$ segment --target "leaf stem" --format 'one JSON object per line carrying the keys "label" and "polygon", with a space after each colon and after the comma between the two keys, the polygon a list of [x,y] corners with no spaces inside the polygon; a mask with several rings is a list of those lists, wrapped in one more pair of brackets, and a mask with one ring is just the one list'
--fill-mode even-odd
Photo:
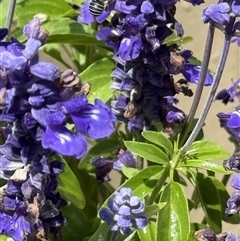
{"label": "leaf stem", "polygon": [[14,14],[16,4],[16,0],[10,0],[8,11],[8,13],[6,21],[5,26],[9,31],[10,33],[10,30]]}
{"label": "leaf stem", "polygon": [[149,205],[153,204],[156,198],[165,182],[165,181],[169,175],[170,168],[170,164],[168,164],[164,169],[159,179],[158,180],[158,181],[153,190],[147,202],[147,205]]}
{"label": "leaf stem", "polygon": [[197,136],[203,125],[208,113],[212,103],[223,72],[228,54],[231,42],[231,35],[225,35],[224,45],[222,51],[220,59],[218,65],[216,73],[214,77],[213,83],[210,90],[206,101],[202,111],[199,119],[191,134],[186,142],[182,148],[182,151],[185,152],[190,146],[193,142]]}
{"label": "leaf stem", "polygon": [[113,231],[111,237],[109,241],[115,241],[118,235],[118,231]]}

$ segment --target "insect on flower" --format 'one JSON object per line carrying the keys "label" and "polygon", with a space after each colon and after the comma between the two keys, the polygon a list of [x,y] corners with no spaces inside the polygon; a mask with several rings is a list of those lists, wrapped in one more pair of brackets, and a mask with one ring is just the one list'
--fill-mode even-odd
{"label": "insect on flower", "polygon": [[112,0],[91,0],[89,6],[89,12],[95,17],[96,17],[100,16],[105,9],[108,5],[108,3],[112,2]]}

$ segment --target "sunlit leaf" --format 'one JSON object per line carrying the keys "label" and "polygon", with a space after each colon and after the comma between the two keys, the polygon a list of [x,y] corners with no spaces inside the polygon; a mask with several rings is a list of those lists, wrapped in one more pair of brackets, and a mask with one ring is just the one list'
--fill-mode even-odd
{"label": "sunlit leaf", "polygon": [[167,164],[169,160],[168,156],[161,150],[155,146],[154,145],[140,142],[126,141],[125,142],[124,141],[125,145],[133,154],[140,156],[145,159],[152,162],[160,164]]}
{"label": "sunlit leaf", "polygon": [[156,240],[156,223],[152,222],[150,222],[144,230],[138,230],[137,232],[139,237],[141,241],[152,241]]}
{"label": "sunlit leaf", "polygon": [[10,237],[6,235],[0,234],[0,241],[7,241],[12,240],[14,239],[10,239]]}
{"label": "sunlit leaf", "polygon": [[18,26],[22,27],[26,24],[37,14],[41,13],[42,14],[46,14],[48,18],[48,19],[59,18],[65,16],[69,16],[73,15],[75,11],[63,0],[53,0],[55,1],[44,0],[38,1],[40,0],[24,0],[17,4],[16,9],[17,14],[18,18]]}
{"label": "sunlit leaf", "polygon": [[187,202],[184,191],[180,184],[174,182],[170,182],[172,183],[167,184],[164,189],[159,202],[166,202],[166,205],[160,211],[158,214],[157,227],[157,234],[156,241],[164,241],[168,240],[175,241],[180,241],[187,240],[190,230],[190,224],[188,207]]}
{"label": "sunlit leaf", "polygon": [[190,42],[194,39],[192,37],[188,36],[182,38],[182,39],[179,37],[173,32],[171,35],[164,40],[164,44],[168,45],[177,44],[182,44],[180,45],[185,44]]}
{"label": "sunlit leaf", "polygon": [[44,27],[49,33],[48,40],[47,38],[48,43],[61,43],[79,45],[87,45],[104,46],[104,42],[98,41],[94,35],[86,32],[82,24],[68,18],[55,18],[57,19],[53,19],[45,24]]}
{"label": "sunlit leaf", "polygon": [[135,168],[132,168],[124,166],[122,168],[122,172],[128,179],[132,177],[138,173],[139,171],[139,170]]}
{"label": "sunlit leaf", "polygon": [[112,72],[114,69],[114,62],[109,59],[105,58],[103,59],[98,61],[89,66],[89,67],[80,74],[80,77],[83,81],[91,84],[91,90],[88,96],[88,100],[92,103],[96,98],[100,99],[104,102],[108,101],[111,97],[113,93],[111,89],[110,88],[111,81],[112,81],[110,76]]}
{"label": "sunlit leaf", "polygon": [[179,165],[179,167],[184,167],[199,168],[215,172],[227,175],[227,174],[231,174],[231,172],[225,170],[222,165],[217,164],[212,162],[200,160],[195,159],[191,159],[189,160],[184,161],[186,162],[181,162]]}
{"label": "sunlit leaf", "polygon": [[198,159],[207,161],[208,160],[214,160],[227,158],[231,155],[229,153],[223,150],[219,144],[212,141],[202,140],[201,140],[193,143],[187,153],[190,157],[194,157],[194,159]]}
{"label": "sunlit leaf", "polygon": [[154,204],[146,206],[144,212],[147,217],[150,217],[158,213],[160,210],[161,209],[166,205],[166,201],[165,203]]}
{"label": "sunlit leaf", "polygon": [[142,133],[143,137],[149,141],[158,145],[162,147],[168,151],[170,154],[173,150],[173,146],[170,140],[163,135],[162,133],[151,131],[143,131]]}

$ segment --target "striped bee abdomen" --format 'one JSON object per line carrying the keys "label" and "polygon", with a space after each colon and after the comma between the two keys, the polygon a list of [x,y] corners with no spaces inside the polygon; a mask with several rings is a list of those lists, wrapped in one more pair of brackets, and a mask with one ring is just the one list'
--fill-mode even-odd
{"label": "striped bee abdomen", "polygon": [[89,11],[92,15],[96,17],[102,14],[102,13],[104,9],[104,2],[100,0],[92,0],[89,5]]}

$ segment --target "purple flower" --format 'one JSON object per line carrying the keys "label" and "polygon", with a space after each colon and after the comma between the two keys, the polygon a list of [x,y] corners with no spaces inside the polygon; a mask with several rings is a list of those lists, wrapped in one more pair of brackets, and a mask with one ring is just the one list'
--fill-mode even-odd
{"label": "purple flower", "polygon": [[[181,110],[176,109],[173,102],[167,102],[166,97],[174,98],[174,94],[182,93],[186,96],[194,95],[187,85],[189,82],[198,84],[200,72],[200,67],[188,63],[188,60],[193,53],[189,50],[182,50],[174,44],[169,46],[163,44],[167,37],[171,35],[174,30],[181,39],[184,33],[182,25],[174,17],[173,11],[178,0],[163,0],[159,1],[137,0],[127,0],[126,2],[115,0],[113,5],[107,4],[105,11],[115,10],[116,14],[112,17],[109,25],[100,27],[97,34],[97,39],[105,42],[105,44],[113,49],[114,55],[113,59],[116,63],[116,68],[112,73],[113,83],[112,81],[111,88],[120,92],[116,100],[111,101],[112,112],[116,115],[118,119],[128,124],[130,130],[135,131],[152,128],[152,121],[161,122],[165,130],[171,129],[171,135],[175,134],[174,129],[178,124],[184,120],[185,116]],[[91,23],[94,19],[89,10],[89,0],[87,0],[82,7],[80,21]],[[186,79],[185,83],[181,83],[177,80],[175,81],[173,75],[182,73]],[[212,75],[208,73],[206,78],[205,85],[211,85],[213,80]],[[202,4],[203,0],[189,1],[194,5]],[[99,22],[98,17],[95,21]],[[167,27],[169,24],[172,28]]]}
{"label": "purple flower", "polygon": [[110,173],[112,169],[120,171],[122,170],[122,166],[124,165],[127,167],[137,168],[136,167],[136,159],[132,154],[130,151],[126,151],[120,150],[119,152],[118,159],[116,160],[109,160],[103,157],[99,157],[99,156],[93,158],[91,162],[92,165],[96,167],[96,179],[97,179],[99,183],[101,183],[105,181],[110,181],[109,173]]}
{"label": "purple flower", "polygon": [[3,213],[0,213],[0,233],[5,234],[10,236],[16,241],[22,241],[26,235],[30,233],[30,225],[28,221],[26,220],[24,216],[19,216],[18,214],[14,213],[13,216],[8,215]]}
{"label": "purple flower", "polygon": [[231,186],[235,189],[238,189],[236,190],[240,191],[240,176],[239,175],[235,175],[232,180],[231,182]]}
{"label": "purple flower", "polygon": [[124,166],[129,167],[136,168],[136,156],[135,158],[131,152],[127,150],[128,151],[124,151],[124,152],[119,154],[117,160],[113,162],[113,169],[121,171],[122,169],[123,164]]}
{"label": "purple flower", "polygon": [[233,36],[231,40],[232,43],[236,42],[239,47],[240,47],[240,37],[234,36]]}
{"label": "purple flower", "polygon": [[147,226],[148,220],[144,213],[145,206],[143,202],[136,196],[132,196],[132,190],[129,188],[123,187],[114,193],[115,197],[110,198],[108,201],[108,208],[101,208],[99,214],[100,218],[105,221],[109,224],[112,231],[116,231],[120,230],[121,234],[128,235],[132,232],[132,229],[142,229]]}
{"label": "purple flower", "polygon": [[[86,96],[88,91],[83,90],[83,84],[72,69],[60,74],[58,67],[51,63],[40,61],[38,50],[46,41],[47,33],[41,28],[39,19],[35,18],[24,28],[24,34],[28,39],[25,46],[14,39],[10,42],[0,42],[0,50],[1,54],[0,63],[0,95],[1,111],[0,120],[6,122],[6,127],[3,133],[6,142],[0,146],[0,159],[1,163],[0,172],[0,178],[6,180],[6,184],[2,189],[0,196],[2,202],[0,216],[0,233],[9,235],[15,240],[19,241],[24,239],[35,240],[38,235],[44,235],[43,239],[47,239],[47,235],[66,225],[66,221],[60,210],[66,203],[57,190],[58,184],[58,175],[64,170],[64,164],[57,160],[52,160],[52,156],[57,153],[82,159],[87,150],[87,141],[83,135],[87,135],[93,138],[103,138],[111,134],[114,129],[113,123],[116,118],[106,104],[96,99],[94,104],[89,104]],[[72,131],[66,127],[68,123],[76,125]],[[5,30],[0,30],[1,39],[7,34]]]}
{"label": "purple flower", "polygon": [[240,177],[239,175],[235,175],[232,180],[231,182],[231,186],[238,191],[232,193],[231,197],[228,199],[227,203],[227,207],[225,212],[227,216],[230,216],[234,214],[239,212],[240,210]]}
{"label": "purple flower", "polygon": [[228,217],[229,216],[233,215],[239,212],[240,210],[240,192],[238,191],[233,193],[232,193],[231,197],[228,199],[227,203],[227,207],[225,211],[225,213]]}
{"label": "purple flower", "polygon": [[[199,78],[200,80],[200,75],[201,67],[188,63],[183,66],[182,72],[181,72],[188,82],[198,84]],[[205,80],[204,85],[207,86],[211,85],[213,81],[213,76],[212,74],[208,72]]]}
{"label": "purple flower", "polygon": [[228,3],[223,2],[225,3],[213,4],[203,10],[202,15],[202,20],[204,23],[208,23],[210,20],[214,21],[219,24],[223,25],[227,25],[229,23],[230,19],[230,14],[231,8]]}
{"label": "purple flower", "polygon": [[216,96],[216,97],[217,100],[221,100],[225,105],[229,102],[233,102],[235,97],[238,97],[240,103],[240,79],[236,80],[238,81],[233,82],[230,86],[223,90],[219,92]]}
{"label": "purple flower", "polygon": [[217,115],[220,120],[223,121],[226,127],[235,137],[239,139],[240,137],[240,111],[238,110],[228,113],[229,114],[220,113]]}
{"label": "purple flower", "polygon": [[229,232],[225,240],[228,241],[239,241],[238,237],[234,234],[231,232]]}
{"label": "purple flower", "polygon": [[238,152],[234,153],[229,159],[223,161],[223,165],[226,170],[230,170],[238,173],[240,172],[240,153]]}
{"label": "purple flower", "polygon": [[105,159],[106,158],[100,157],[96,157],[92,159],[91,164],[95,166],[96,168],[96,178],[99,183],[101,183],[105,181],[110,181],[110,179],[109,174],[113,167],[113,161]]}

